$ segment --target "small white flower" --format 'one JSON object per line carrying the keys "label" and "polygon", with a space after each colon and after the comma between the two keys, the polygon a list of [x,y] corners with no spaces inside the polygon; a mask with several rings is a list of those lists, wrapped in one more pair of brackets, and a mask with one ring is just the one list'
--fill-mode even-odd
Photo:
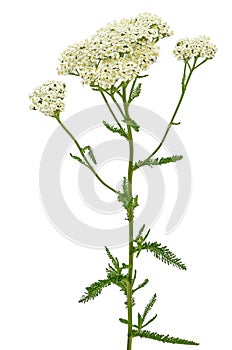
{"label": "small white flower", "polygon": [[48,116],[54,117],[57,111],[63,111],[65,106],[64,101],[66,90],[66,86],[62,81],[57,81],[51,80],[53,81],[48,81],[34,89],[32,93],[29,97],[33,103],[30,105],[30,109],[34,110],[38,110],[42,113]]}
{"label": "small white flower", "polygon": [[210,42],[210,38],[205,36],[199,36],[201,37],[191,39],[187,38],[182,39],[178,41],[173,52],[177,59],[182,60],[189,60],[193,57],[197,58],[199,57],[208,59],[212,59],[214,58],[217,51],[217,49],[216,45],[215,45]]}
{"label": "small white flower", "polygon": [[148,13],[143,13],[132,19],[123,19],[118,22],[115,21],[108,24],[103,28],[99,29],[95,35],[81,43],[70,45],[61,55],[59,59],[58,74],[74,74],[79,75],[82,79],[84,84],[97,85],[105,89],[109,89],[117,82],[129,81],[135,78],[140,72],[149,68],[156,60],[159,54],[159,48],[156,43],[161,39],[173,35],[169,27],[162,19],[155,15]]}

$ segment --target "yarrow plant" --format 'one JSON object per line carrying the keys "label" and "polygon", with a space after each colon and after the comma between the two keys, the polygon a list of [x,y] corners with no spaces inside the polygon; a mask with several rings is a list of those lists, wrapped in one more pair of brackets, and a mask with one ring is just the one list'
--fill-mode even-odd
{"label": "yarrow plant", "polygon": [[[143,13],[134,18],[110,23],[105,27],[98,30],[92,37],[81,42],[69,46],[61,53],[57,70],[60,75],[71,75],[80,77],[83,84],[89,85],[92,89],[100,94],[106,104],[113,119],[113,125],[103,121],[103,125],[110,131],[118,134],[128,141],[129,154],[128,165],[128,171],[123,180],[122,190],[118,190],[106,183],[98,173],[96,169],[97,160],[90,145],[82,146],[75,137],[62,122],[60,118],[61,113],[64,109],[64,102],[66,91],[66,85],[60,81],[49,81],[36,88],[30,96],[32,103],[30,108],[39,111],[48,116],[53,117],[73,140],[79,152],[78,155],[69,154],[72,158],[88,168],[101,183],[116,195],[118,200],[125,210],[128,223],[128,261],[120,262],[118,258],[113,256],[108,247],[104,247],[110,262],[106,270],[106,277],[91,284],[80,299],[80,303],[85,303],[97,297],[107,287],[115,284],[126,297],[127,317],[118,319],[127,327],[127,350],[132,350],[132,340],[137,337],[147,338],[165,343],[193,345],[198,345],[197,342],[158,333],[146,328],[156,320],[157,314],[149,316],[157,298],[155,293],[142,311],[137,313],[137,319],[134,319],[135,295],[138,291],[146,286],[149,279],[137,284],[137,272],[134,268],[134,259],[140,257],[141,252],[145,251],[151,253],[162,262],[182,270],[186,270],[185,264],[173,253],[166,247],[157,242],[148,241],[150,230],[143,225],[139,232],[134,232],[134,212],[139,203],[138,195],[134,195],[133,184],[133,176],[136,170],[144,166],[152,167],[182,160],[181,154],[167,157],[157,157],[156,155],[161,148],[172,126],[180,125],[174,120],[182,102],[192,75],[201,65],[214,58],[217,49],[208,37],[186,38],[178,41],[173,52],[177,59],[183,61],[184,66],[182,75],[180,96],[169,123],[159,144],[149,156],[145,159],[135,161],[133,134],[139,131],[139,126],[130,114],[130,105],[141,93],[142,85],[140,80],[148,76],[147,71],[157,59],[159,54],[158,42],[162,39],[171,36],[173,33],[168,25],[158,16],[148,13]],[[120,113],[121,119],[116,115],[110,103],[113,103]]]}

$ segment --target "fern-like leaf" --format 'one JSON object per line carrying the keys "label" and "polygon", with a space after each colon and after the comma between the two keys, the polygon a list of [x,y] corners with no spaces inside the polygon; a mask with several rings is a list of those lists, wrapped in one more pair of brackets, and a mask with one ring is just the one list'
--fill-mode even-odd
{"label": "fern-like leaf", "polygon": [[88,154],[93,163],[96,165],[97,163],[93,150],[90,146],[89,149]]}
{"label": "fern-like leaf", "polygon": [[144,324],[142,328],[144,328],[145,327],[151,323],[157,318],[157,313],[155,316],[151,318],[148,322]]}
{"label": "fern-like leaf", "polygon": [[139,168],[143,166],[147,166],[151,167],[165,164],[170,163],[176,162],[182,160],[183,158],[183,156],[181,155],[175,155],[171,157],[165,157],[167,158],[161,157],[163,158],[158,158],[141,161],[141,160],[135,163],[133,168],[134,170]]}
{"label": "fern-like leaf", "polygon": [[97,164],[95,156],[92,148],[90,148],[92,147],[88,145],[86,146],[81,150],[85,153],[87,151],[88,151],[88,155],[90,159],[91,159],[94,164]]}
{"label": "fern-like leaf", "polygon": [[134,330],[132,334],[133,334],[134,337],[138,337],[150,339],[163,342],[164,343],[180,344],[187,345],[199,345],[199,343],[192,341],[187,340],[176,337],[171,337],[168,335],[164,335],[156,333],[151,332],[147,330],[140,331]]}
{"label": "fern-like leaf", "polygon": [[113,265],[118,271],[119,267],[119,262],[117,258],[114,258],[110,251],[108,247],[105,246],[105,248],[107,255],[113,264]]}
{"label": "fern-like leaf", "polygon": [[172,265],[182,270],[186,270],[187,269],[185,264],[173,253],[165,246],[162,247],[160,243],[156,242],[150,243],[152,242],[143,243],[142,250],[145,250],[153,253],[156,258],[169,265]]}
{"label": "fern-like leaf", "polygon": [[130,103],[136,98],[140,95],[141,91],[142,84],[140,82],[133,90],[130,95],[130,97],[128,103]]}
{"label": "fern-like leaf", "polygon": [[142,316],[143,320],[143,322],[146,318],[148,314],[151,310],[155,303],[157,299],[157,295],[155,294],[154,294],[150,301],[148,303],[145,308]]}
{"label": "fern-like leaf", "polygon": [[138,290],[146,286],[149,281],[150,280],[146,279],[145,280],[134,289],[133,289],[132,293],[136,292]]}
{"label": "fern-like leaf", "polygon": [[88,287],[86,287],[86,291],[79,301],[81,303],[85,303],[96,298],[99,294],[100,295],[103,289],[111,284],[113,282],[109,279],[105,279],[103,280],[98,280],[98,281],[93,283]]}
{"label": "fern-like leaf", "polygon": [[83,161],[85,160],[83,160],[79,157],[75,155],[74,156],[71,152],[70,155],[73,159],[74,159],[78,161],[80,163],[86,166],[88,165]]}
{"label": "fern-like leaf", "polygon": [[127,135],[125,130],[114,126],[110,124],[105,121],[103,121],[104,126],[109,130],[114,133],[117,133],[123,137],[127,138]]}

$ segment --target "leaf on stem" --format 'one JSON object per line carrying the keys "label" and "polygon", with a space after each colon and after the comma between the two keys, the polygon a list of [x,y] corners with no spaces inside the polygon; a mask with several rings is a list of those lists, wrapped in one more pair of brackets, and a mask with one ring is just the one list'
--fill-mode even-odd
{"label": "leaf on stem", "polygon": [[121,129],[112,125],[105,121],[103,121],[104,126],[109,130],[114,133],[117,133],[123,137],[127,138],[127,135],[125,130],[123,129]]}
{"label": "leaf on stem", "polygon": [[119,318],[119,321],[124,324],[128,324],[128,320],[121,318]]}
{"label": "leaf on stem", "polygon": [[169,265],[172,265],[182,270],[186,270],[187,269],[185,264],[173,253],[165,246],[162,247],[160,243],[156,242],[150,243],[152,242],[144,242],[142,248],[142,250],[145,250],[153,253],[156,258]]}
{"label": "leaf on stem", "polygon": [[80,163],[86,166],[88,165],[83,161],[85,160],[83,160],[79,157],[75,155],[74,156],[71,152],[70,155],[73,159],[74,159],[78,161]]}
{"label": "leaf on stem", "polygon": [[155,316],[151,318],[148,322],[144,324],[142,328],[144,328],[145,327],[151,323],[157,318],[157,313]]}
{"label": "leaf on stem", "polygon": [[133,329],[132,333],[134,337],[138,337],[150,339],[163,342],[164,343],[180,344],[187,345],[198,345],[200,344],[193,341],[191,341],[184,339],[183,339],[176,337],[171,337],[168,335],[164,335],[156,333],[151,332],[147,330],[140,331],[134,330]]}
{"label": "leaf on stem", "polygon": [[88,151],[88,155],[90,159],[91,159],[94,164],[98,164],[97,163],[92,147],[91,149],[91,146],[87,145],[89,146],[85,146],[83,149],[83,153],[84,152]]}
{"label": "leaf on stem", "polygon": [[136,87],[135,86],[131,93],[128,101],[129,105],[135,98],[139,97],[140,93],[141,93],[141,89],[142,85],[140,82]]}
{"label": "leaf on stem", "polygon": [[124,176],[122,188],[123,191],[118,193],[118,201],[122,203],[123,207],[127,210],[128,218],[127,218],[129,221],[133,219],[132,217],[129,217],[129,213],[132,208],[132,213],[139,204],[138,203],[138,195],[137,195],[134,197],[133,198],[130,194],[129,188],[128,181]]}
{"label": "leaf on stem", "polygon": [[134,293],[138,290],[144,287],[148,284],[149,280],[147,279],[145,279],[142,283],[137,286],[132,292],[133,293]]}
{"label": "leaf on stem", "polygon": [[146,318],[148,314],[151,310],[155,303],[157,299],[157,295],[155,294],[154,294],[150,301],[148,303],[145,308],[142,316],[143,320],[143,322]]}
{"label": "leaf on stem", "polygon": [[127,118],[123,120],[128,126],[130,126],[137,132],[139,131],[140,127],[134,120],[130,118]]}
{"label": "leaf on stem", "polygon": [[181,155],[175,155],[171,157],[169,157],[163,158],[163,157],[159,159],[159,158],[145,160],[143,161],[140,160],[134,164],[133,168],[134,170],[139,168],[143,166],[148,166],[152,167],[155,166],[169,163],[174,162],[176,162],[182,159],[184,157]]}
{"label": "leaf on stem", "polygon": [[86,287],[86,291],[79,301],[80,303],[84,303],[96,298],[99,294],[100,295],[103,289],[111,284],[113,282],[109,279],[105,279],[103,280],[98,280],[98,281],[93,283],[88,287]]}
{"label": "leaf on stem", "polygon": [[89,151],[88,154],[93,163],[96,165],[97,163],[94,153],[91,147],[89,147]]}
{"label": "leaf on stem", "polygon": [[115,259],[113,256],[110,251],[108,247],[105,246],[105,248],[107,255],[112,262],[114,266],[118,271],[119,268],[119,262],[117,256]]}

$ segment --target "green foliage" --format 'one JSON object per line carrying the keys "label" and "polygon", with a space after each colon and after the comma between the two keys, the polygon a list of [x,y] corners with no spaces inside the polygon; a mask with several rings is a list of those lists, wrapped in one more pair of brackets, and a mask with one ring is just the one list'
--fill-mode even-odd
{"label": "green foliage", "polygon": [[103,121],[104,126],[109,130],[114,133],[117,133],[123,137],[127,138],[127,135],[125,130],[114,126],[110,124],[105,121]]}
{"label": "green foliage", "polygon": [[164,335],[156,333],[151,332],[147,330],[140,331],[134,330],[133,329],[133,333],[132,333],[134,337],[138,337],[150,339],[163,342],[164,343],[180,344],[187,345],[198,345],[200,344],[195,342],[175,337],[171,337],[168,335]]}
{"label": "green foliage", "polygon": [[138,202],[138,195],[137,195],[134,197],[133,198],[130,194],[128,181],[124,176],[122,188],[123,191],[118,193],[118,201],[122,203],[123,207],[127,210],[127,214],[128,216],[127,218],[130,222],[133,218],[133,212],[135,208],[139,205]]}
{"label": "green foliage", "polygon": [[144,324],[142,328],[146,327],[148,325],[154,321],[157,317],[157,314],[151,318],[148,322]]}
{"label": "green foliage", "polygon": [[130,118],[127,118],[123,120],[128,126],[130,126],[137,132],[139,131],[140,127],[134,120]]}
{"label": "green foliage", "polygon": [[101,294],[102,290],[106,287],[112,284],[113,284],[117,285],[124,294],[127,295],[127,284],[128,278],[127,274],[123,274],[123,270],[128,269],[128,265],[124,264],[124,262],[121,266],[117,258],[113,257],[113,256],[110,251],[107,247],[105,247],[107,255],[112,263],[112,265],[109,264],[107,270],[106,268],[107,277],[106,279],[98,280],[99,281],[93,283],[88,287],[86,287],[86,291],[79,301],[80,302],[84,303],[96,298],[97,296]]}
{"label": "green foliage", "polygon": [[121,318],[119,318],[119,321],[124,324],[128,324],[128,320]]}
{"label": "green foliage", "polygon": [[110,251],[108,247],[105,247],[105,248],[107,255],[113,264],[114,267],[118,270],[120,267],[119,262],[117,256],[115,259],[113,256]]}
{"label": "green foliage", "polygon": [[98,280],[98,281],[93,283],[88,287],[86,287],[86,291],[79,301],[81,303],[85,303],[91,300],[96,298],[99,294],[100,295],[103,289],[111,284],[113,282],[108,278],[103,280]]}
{"label": "green foliage", "polygon": [[138,257],[143,248],[143,244],[146,240],[148,236],[150,233],[150,228],[147,232],[143,237],[144,228],[145,230],[145,225],[143,225],[139,231],[138,235],[137,236],[134,241],[136,243],[136,247],[134,247],[134,251],[137,252],[136,258],[137,257]]}
{"label": "green foliage", "polygon": [[142,315],[139,312],[138,315],[138,325],[134,326],[136,328],[140,331],[143,328],[155,320],[157,316],[157,314],[154,316],[148,321],[144,324],[145,320],[146,319],[148,314],[151,310],[154,305],[154,304],[156,300],[156,294],[154,294],[154,295],[147,305],[146,306]]}
{"label": "green foliage", "polygon": [[79,157],[75,155],[74,156],[71,152],[70,155],[73,159],[74,159],[78,161],[80,163],[86,166],[88,165],[83,161],[85,160],[83,160]]}
{"label": "green foliage", "polygon": [[176,162],[184,158],[183,157],[182,155],[175,155],[171,157],[169,157],[163,158],[163,157],[159,159],[159,158],[145,160],[143,161],[139,161],[134,164],[133,168],[134,170],[139,168],[143,166],[148,166],[152,167],[154,166],[161,165],[173,162]]}
{"label": "green foliage", "polygon": [[[106,270],[107,274],[107,278],[114,284],[119,287],[126,297],[127,297],[128,275],[123,273],[124,270],[128,270],[128,265],[124,263],[120,264],[117,258],[113,257],[113,256],[110,251],[106,246],[105,248],[108,256],[113,265],[113,266],[109,264],[107,269]],[[125,305],[127,305],[127,301],[126,300]],[[134,301],[133,299],[133,303],[134,305]]]}
{"label": "green foliage", "polygon": [[94,164],[97,164],[97,162],[92,148],[88,145],[87,147],[86,145],[83,149],[83,153],[84,152],[88,151],[88,155],[90,159],[91,159]]}
{"label": "green foliage", "polygon": [[133,289],[132,293],[134,293],[138,290],[144,287],[148,284],[149,280],[147,279],[145,279],[145,280],[134,289]]}
{"label": "green foliage", "polygon": [[142,314],[143,321],[145,320],[148,314],[151,310],[155,303],[157,298],[156,294],[153,295],[153,296],[146,306],[144,310],[143,315]]}
{"label": "green foliage", "polygon": [[141,91],[142,84],[140,82],[136,87],[135,86],[131,92],[128,102],[129,103],[130,103],[136,98],[140,95]]}
{"label": "green foliage", "polygon": [[152,242],[144,242],[142,246],[142,250],[145,250],[153,253],[156,258],[169,265],[172,265],[182,270],[186,270],[187,269],[185,264],[180,260],[182,259],[177,258],[175,254],[173,253],[165,246],[162,247],[160,243],[156,242],[150,243]]}

